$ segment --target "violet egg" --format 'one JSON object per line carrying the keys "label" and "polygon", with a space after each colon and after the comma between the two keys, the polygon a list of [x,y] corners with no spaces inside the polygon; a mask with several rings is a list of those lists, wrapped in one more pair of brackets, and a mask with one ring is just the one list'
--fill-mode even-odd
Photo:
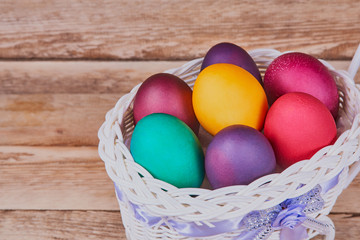
{"label": "violet egg", "polygon": [[201,68],[201,70],[213,64],[220,63],[227,63],[236,65],[244,69],[250,73],[262,84],[262,80],[260,72],[256,64],[250,55],[242,48],[232,43],[224,42],[216,45],[209,49],[207,53],[204,58]]}
{"label": "violet egg", "polygon": [[214,136],[207,149],[205,157],[205,169],[209,182],[214,189],[234,185],[245,185],[263,176],[274,172],[276,165],[275,155],[271,145],[264,135],[256,129],[243,125],[233,125],[223,129]]}
{"label": "violet egg", "polygon": [[328,108],[335,119],[336,119],[338,111],[339,99],[337,87],[334,78],[326,67],[317,59],[307,54],[298,52],[290,52],[282,55],[278,57],[270,64],[265,73],[264,78],[264,88],[270,104],[271,104],[282,95],[292,92],[301,92],[309,94],[320,100]]}
{"label": "violet egg", "polygon": [[199,128],[199,123],[194,112],[192,102],[192,90],[183,80],[174,75],[166,73],[159,73],[149,77],[149,78],[145,80],[138,90],[134,100],[133,112],[134,116],[135,124],[147,115],[154,113],[165,113],[176,117],[185,122],[197,135]]}

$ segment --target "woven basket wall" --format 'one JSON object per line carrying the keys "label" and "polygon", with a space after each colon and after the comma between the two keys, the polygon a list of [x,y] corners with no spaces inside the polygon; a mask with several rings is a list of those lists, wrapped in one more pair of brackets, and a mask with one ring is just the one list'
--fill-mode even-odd
{"label": "woven basket wall", "polygon": [[[331,180],[338,175],[338,184],[322,196],[326,204],[322,210],[310,216],[332,226],[332,222],[327,216],[331,210],[337,198],[359,172],[360,166],[359,160],[360,154],[360,95],[359,88],[347,72],[336,70],[326,61],[321,60],[324,65],[329,68],[336,80],[339,92],[340,100],[339,116],[337,120],[338,138],[334,145],[326,147],[317,152],[311,159],[298,162],[280,173],[265,176],[246,186],[234,186],[213,190],[200,188],[196,189],[179,189],[169,184],[153,178],[146,170],[134,162],[128,148],[134,126],[132,111],[133,99],[140,85],[135,86],[131,92],[121,97],[114,107],[106,115],[106,120],[99,130],[99,153],[101,158],[105,163],[106,171],[121,193],[118,197],[122,217],[128,239],[194,239],[177,233],[169,222],[173,220],[179,222],[188,222],[212,227],[212,223],[229,219],[240,218],[252,211],[266,209],[279,204],[285,200],[299,196],[313,189],[316,185]],[[202,59],[195,59],[178,68],[165,71],[179,76],[192,87],[200,68]],[[249,52],[263,75],[270,62],[283,53],[269,49],[259,49]],[[155,217],[159,217],[160,221],[151,227],[135,216],[134,206],[139,206],[145,213]],[[204,239],[235,239],[242,230],[207,237]],[[308,228],[309,239],[319,234],[318,230]],[[279,239],[279,231],[274,231],[268,239]],[[335,234],[332,230],[327,233],[327,239],[333,239]]]}

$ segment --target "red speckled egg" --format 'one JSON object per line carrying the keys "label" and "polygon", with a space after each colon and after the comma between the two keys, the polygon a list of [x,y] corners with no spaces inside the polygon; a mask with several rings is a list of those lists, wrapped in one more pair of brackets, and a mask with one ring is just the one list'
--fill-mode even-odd
{"label": "red speckled egg", "polygon": [[326,146],[334,143],[337,131],[335,121],[327,107],[318,99],[308,94],[296,92],[294,93],[287,93],[276,100],[269,110],[265,121],[264,130],[264,134],[269,140],[273,147],[277,162],[281,167],[285,168],[299,161],[311,158],[317,151]]}
{"label": "red speckled egg", "polygon": [[336,117],[338,112],[339,98],[336,84],[334,79],[327,68],[317,59],[307,54],[296,52],[282,54],[272,62],[267,69],[264,76],[264,88],[268,97],[268,99],[271,104],[279,97],[286,93],[293,92],[302,92],[307,93],[317,98],[326,105],[336,120]]}
{"label": "red speckled egg", "polygon": [[153,113],[164,113],[175,116],[184,122],[197,134],[199,129],[199,123],[195,115],[192,104],[192,89],[182,80],[174,75],[166,73],[158,73],[145,80],[138,90],[134,100],[133,111],[135,124],[141,119],[146,116]]}

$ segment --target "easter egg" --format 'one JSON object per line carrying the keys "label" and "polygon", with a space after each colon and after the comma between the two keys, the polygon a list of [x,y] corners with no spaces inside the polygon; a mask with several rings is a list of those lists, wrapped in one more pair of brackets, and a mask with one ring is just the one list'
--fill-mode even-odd
{"label": "easter egg", "polygon": [[234,185],[245,185],[250,183],[260,177],[274,172],[276,165],[275,155],[270,143],[262,133],[255,129],[244,125],[233,125],[223,129],[214,136],[207,149],[205,159],[205,167],[207,176],[210,183],[213,188],[217,188]]}
{"label": "easter egg", "polygon": [[228,126],[238,124],[246,125],[257,129],[258,130],[262,129],[264,120],[268,107],[266,96],[262,87],[255,77],[242,68],[232,64],[222,63],[217,63],[209,66],[200,72],[195,82],[193,92],[193,105],[196,117],[205,130],[214,135],[222,129]]}
{"label": "easter egg", "polygon": [[130,150],[134,160],[136,162],[145,168],[153,177],[161,180],[180,188],[189,187],[200,187],[204,177],[204,155],[199,140],[191,129],[182,121],[171,115],[160,113],[154,113],[142,118],[135,127],[130,144]]}
{"label": "easter egg", "polygon": [[250,55],[242,48],[232,43],[224,42],[216,45],[210,48],[206,54],[202,63],[201,70],[213,64],[220,63],[227,63],[236,65],[243,68],[249,72],[262,84],[262,80],[260,72],[256,64]]}
{"label": "easter egg", "polygon": [[282,54],[272,62],[267,69],[264,76],[264,87],[271,104],[279,97],[286,93],[293,92],[302,92],[307,93],[317,98],[327,106],[335,119],[338,112],[339,99],[337,87],[334,79],[327,68],[317,59],[307,54],[296,52]]}
{"label": "easter egg", "polygon": [[273,147],[276,157],[278,163],[281,167],[285,168],[299,161],[311,158],[317,151],[326,146],[335,143],[337,131],[335,121],[327,107],[318,99],[306,93],[295,92],[285,94],[276,100],[269,110],[265,121],[264,130],[264,134],[269,140]]}
{"label": "easter egg", "polygon": [[176,76],[168,73],[159,73],[149,77],[149,78],[144,81],[138,90],[134,100],[133,112],[134,116],[135,124],[141,119],[146,116],[153,113],[164,113],[172,115],[178,118],[184,122],[196,133],[198,133],[199,125],[193,110],[192,101],[192,90],[185,82]]}

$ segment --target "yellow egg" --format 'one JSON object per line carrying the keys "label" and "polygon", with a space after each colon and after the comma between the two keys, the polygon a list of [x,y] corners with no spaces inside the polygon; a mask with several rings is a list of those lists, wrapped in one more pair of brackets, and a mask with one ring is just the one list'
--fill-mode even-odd
{"label": "yellow egg", "polygon": [[193,105],[195,114],[202,126],[210,133],[214,135],[222,129],[230,125],[239,124],[246,125],[261,130],[263,126],[265,116],[268,109],[268,102],[263,88],[253,75],[242,68],[232,64],[220,63],[209,66],[200,72],[196,80],[193,91]]}

